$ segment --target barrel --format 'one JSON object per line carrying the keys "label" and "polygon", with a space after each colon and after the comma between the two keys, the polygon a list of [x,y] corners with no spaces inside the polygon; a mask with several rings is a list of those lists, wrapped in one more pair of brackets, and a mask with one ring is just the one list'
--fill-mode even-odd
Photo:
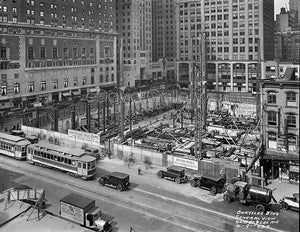
{"label": "barrel", "polygon": [[264,188],[257,187],[252,185],[249,191],[250,199],[254,201],[256,201],[267,204],[271,202],[272,196],[272,190]]}

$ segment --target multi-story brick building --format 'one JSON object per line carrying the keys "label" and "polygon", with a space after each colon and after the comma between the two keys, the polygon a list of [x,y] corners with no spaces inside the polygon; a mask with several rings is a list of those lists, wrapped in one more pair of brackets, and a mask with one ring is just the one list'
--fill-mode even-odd
{"label": "multi-story brick building", "polygon": [[276,31],[274,40],[275,42],[274,46],[275,50],[275,60],[282,62],[289,62],[297,64],[299,64],[300,60],[300,31],[289,31],[287,32],[277,32]]}
{"label": "multi-story brick building", "polygon": [[261,160],[261,163],[264,167],[264,171],[272,173],[274,178],[278,177],[281,173],[287,178],[293,179],[299,181],[299,102],[299,91],[300,85],[299,78],[296,78],[294,68],[287,68],[285,73],[282,78],[263,80],[262,83],[262,101],[263,115],[262,119],[263,123],[262,125],[263,131],[262,131],[265,150],[265,153]]}
{"label": "multi-story brick building", "polygon": [[224,1],[218,0],[201,1],[193,0],[178,0],[176,5],[177,33],[177,78],[182,87],[188,87],[192,79],[192,67],[197,59],[197,54],[201,51],[197,48],[199,33],[206,33],[207,75],[207,86],[209,91],[216,92],[235,92],[256,93],[257,72],[259,54],[262,62],[268,60],[273,60],[274,48],[274,0],[263,0],[265,1],[253,0],[248,1],[240,0]]}
{"label": "multi-story brick building", "polygon": [[13,0],[9,1],[0,1],[0,40],[1,52],[0,63],[1,85],[0,108],[30,106],[34,102],[47,102],[63,100],[73,95],[82,95],[90,91],[95,91],[96,87],[104,88],[116,85],[116,49],[117,35],[115,31],[115,3],[111,0],[100,1],[96,0],[65,0],[57,1],[35,0]]}
{"label": "multi-story brick building", "polygon": [[116,28],[119,35],[118,45],[120,48],[120,68],[119,76],[122,86],[135,86],[135,81],[139,81],[143,79],[148,79],[152,76],[149,70],[149,65],[152,61],[152,0],[118,0],[116,3],[116,20],[117,24]]}
{"label": "multi-story brick building", "polygon": [[160,59],[175,60],[176,56],[176,29],[175,6],[176,8],[175,0],[163,0],[165,1],[157,0],[152,0],[152,35],[153,33],[152,41],[153,45],[152,50],[153,50],[152,54],[153,58],[152,57],[153,62],[157,62]]}

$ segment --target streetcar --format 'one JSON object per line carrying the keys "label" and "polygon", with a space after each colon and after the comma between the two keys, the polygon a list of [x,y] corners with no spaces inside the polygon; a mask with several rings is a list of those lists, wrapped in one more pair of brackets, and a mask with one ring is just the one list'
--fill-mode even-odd
{"label": "streetcar", "polygon": [[19,160],[25,160],[26,158],[26,151],[27,153],[26,147],[31,143],[25,139],[25,138],[8,134],[0,132],[0,154],[6,155]]}
{"label": "streetcar", "polygon": [[84,150],[76,148],[66,147],[49,143],[45,141],[41,141],[35,144],[31,144],[27,146],[27,162],[37,165],[45,166],[57,169],[68,174],[72,176],[79,177],[85,179],[89,179],[93,178],[96,174],[96,158],[86,154]]}

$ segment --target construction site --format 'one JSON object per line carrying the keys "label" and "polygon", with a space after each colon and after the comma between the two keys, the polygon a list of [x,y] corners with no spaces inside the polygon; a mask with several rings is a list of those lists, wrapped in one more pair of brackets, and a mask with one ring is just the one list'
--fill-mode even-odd
{"label": "construction site", "polygon": [[[100,148],[102,154],[119,157],[127,160],[130,159],[139,162],[146,162],[161,166],[165,166],[175,164],[195,171],[212,175],[219,175],[221,171],[227,173],[228,178],[240,175],[245,175],[250,170],[257,175],[259,184],[263,174],[258,159],[261,153],[261,137],[260,133],[261,121],[258,116],[260,112],[258,95],[254,100],[256,104],[236,102],[226,102],[219,99],[211,99],[207,91],[206,70],[206,62],[204,53],[199,53],[198,59],[194,64],[193,71],[193,79],[190,90],[177,89],[172,86],[154,86],[150,89],[136,89],[128,87],[120,88],[112,92],[98,90],[66,106],[57,106],[54,111],[45,109],[42,111],[38,110],[30,116],[22,119],[22,129],[27,135],[35,134],[41,138],[63,143],[61,138],[54,139],[43,132],[36,132],[43,129],[51,131],[56,131],[67,134],[70,129],[80,132],[100,135],[100,141],[94,144],[88,142],[80,146],[91,146],[95,148]],[[204,34],[199,40],[199,51],[205,49],[205,39]],[[30,128],[36,128],[33,132]],[[189,163],[193,163],[190,168]]]}

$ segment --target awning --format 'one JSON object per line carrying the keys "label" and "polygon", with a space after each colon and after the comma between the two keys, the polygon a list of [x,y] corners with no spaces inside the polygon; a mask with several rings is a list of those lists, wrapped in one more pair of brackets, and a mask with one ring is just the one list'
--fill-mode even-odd
{"label": "awning", "polygon": [[71,96],[71,94],[69,91],[68,93],[65,93],[61,94],[65,97],[67,97]]}
{"label": "awning", "polygon": [[72,94],[73,95],[75,96],[80,95],[80,91],[73,91]]}
{"label": "awning", "polygon": [[90,87],[89,92],[97,92],[96,88],[91,88]]}

